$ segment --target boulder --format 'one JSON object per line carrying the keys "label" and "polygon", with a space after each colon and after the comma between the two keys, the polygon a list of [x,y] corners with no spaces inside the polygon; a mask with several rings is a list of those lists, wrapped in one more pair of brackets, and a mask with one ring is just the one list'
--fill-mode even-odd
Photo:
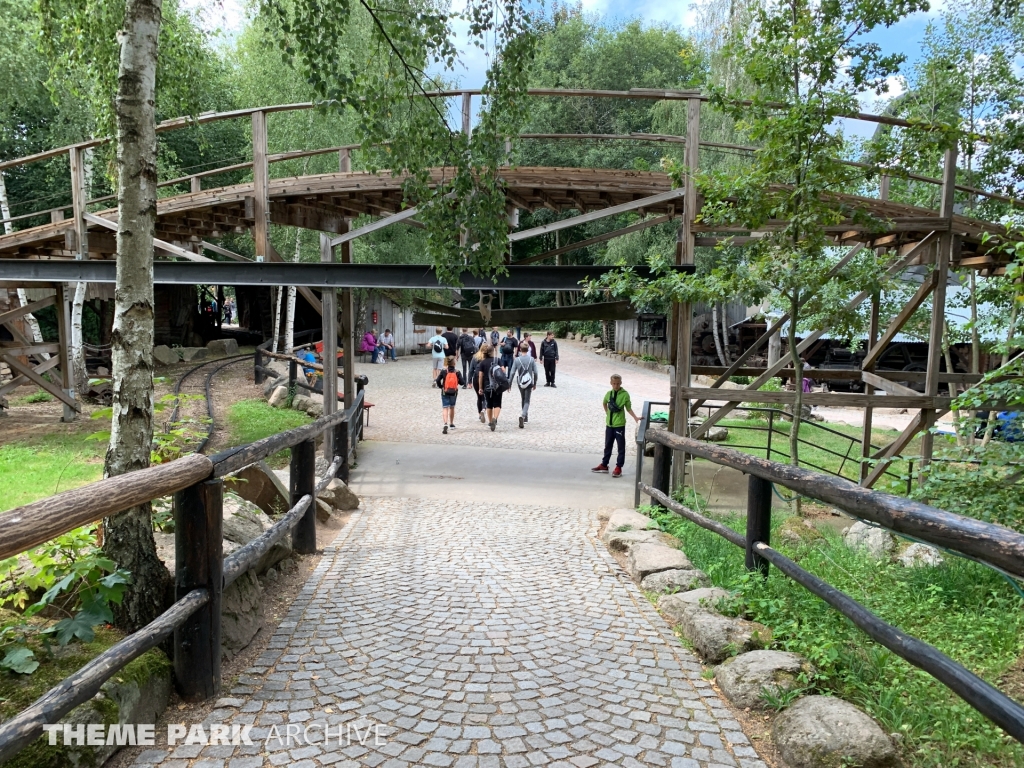
{"label": "boulder", "polygon": [[282,386],[287,387],[287,380],[280,377],[267,376],[262,385],[263,389],[263,394],[265,398],[269,398],[274,390],[275,389]]}
{"label": "boulder", "polygon": [[777,696],[783,691],[792,690],[798,686],[798,678],[801,673],[813,674],[813,667],[801,656],[794,653],[766,650],[754,650],[727,660],[715,669],[715,679],[724,695],[737,707],[757,709],[765,707],[762,691],[766,690]]}
{"label": "boulder", "polygon": [[323,415],[323,406],[322,402],[316,401],[311,401],[309,406],[306,409],[307,415],[314,419],[320,419]]}
{"label": "boulder", "polygon": [[204,360],[209,357],[209,351],[204,347],[184,347],[180,350],[182,362],[196,362]]}
{"label": "boulder", "polygon": [[895,548],[896,544],[895,536],[888,531],[862,522],[856,522],[843,534],[844,541],[850,548],[862,550],[875,559],[886,559]]}
{"label": "boulder", "polygon": [[284,386],[277,386],[272,392],[268,400],[269,405],[276,408],[284,408],[288,398],[288,388]]}
{"label": "boulder", "polygon": [[289,508],[289,490],[263,461],[245,467],[236,473],[225,478],[229,485],[230,491],[245,500],[254,504],[267,515],[280,515]]}
{"label": "boulder", "polygon": [[723,442],[727,440],[729,433],[727,428],[718,426],[713,426],[701,437],[708,442]]}
{"label": "boulder", "polygon": [[292,403],[292,409],[303,412],[313,403],[309,396],[302,394],[296,394]]}
{"label": "boulder", "polygon": [[597,349],[603,347],[603,344],[600,338],[594,337],[586,342],[589,347],[593,349]]}
{"label": "boulder", "polygon": [[360,501],[357,495],[352,492],[344,482],[334,477],[330,482],[320,497],[329,504],[335,511],[348,511],[358,509]]}
{"label": "boulder", "polygon": [[627,570],[635,581],[640,582],[647,576],[651,574],[672,569],[692,570],[693,566],[681,550],[669,547],[660,543],[640,543],[633,546],[629,551]]}
{"label": "boulder", "polygon": [[602,540],[610,550],[618,552],[628,552],[635,545],[645,543],[658,543],[671,547],[678,547],[680,543],[676,538],[662,532],[654,530],[648,530],[642,531],[636,530],[618,531],[613,529],[609,526],[602,535]]}
{"label": "boulder", "polygon": [[255,504],[244,499],[233,493],[225,493],[223,500],[223,527],[222,532],[223,538],[241,545],[245,545],[262,534],[272,524],[269,517]]}
{"label": "boulder", "polygon": [[938,550],[925,544],[915,543],[905,549],[897,558],[900,563],[906,567],[935,567],[941,565],[944,561],[944,559]]}
{"label": "boulder", "polygon": [[158,345],[153,348],[152,354],[154,360],[158,365],[168,366],[176,364],[181,361],[176,351],[165,345]]}
{"label": "boulder", "polygon": [[637,530],[654,529],[658,529],[658,524],[650,518],[630,508],[618,508],[613,510],[609,517],[608,528],[612,530],[623,530],[632,529]]}
{"label": "boulder", "polygon": [[332,509],[330,505],[319,497],[316,501],[316,518],[319,523],[327,523],[332,517]]}
{"label": "boulder", "polygon": [[653,592],[684,591],[689,591],[708,586],[710,581],[704,572],[697,569],[672,569],[647,575],[640,583],[642,589]]}
{"label": "boulder", "polygon": [[239,652],[248,646],[260,628],[262,609],[262,589],[255,573],[251,570],[244,573],[222,592],[221,603],[221,655],[224,660],[231,659]]}
{"label": "boulder", "polygon": [[861,768],[890,768],[899,764],[894,744],[872,718],[855,706],[835,697],[814,695],[799,699],[777,717],[772,727],[772,738],[783,760],[792,768],[824,768],[841,765],[857,766]]}
{"label": "boulder", "polygon": [[729,595],[723,589],[709,588],[659,597],[658,608],[673,622],[679,624],[684,634],[691,642],[699,654],[709,663],[719,663],[730,656],[762,648],[771,643],[771,631],[765,626],[755,622],[720,615],[710,607],[711,603]]}
{"label": "boulder", "polygon": [[210,341],[206,346],[206,348],[212,356],[222,356],[235,355],[239,353],[239,349],[237,341],[231,338]]}

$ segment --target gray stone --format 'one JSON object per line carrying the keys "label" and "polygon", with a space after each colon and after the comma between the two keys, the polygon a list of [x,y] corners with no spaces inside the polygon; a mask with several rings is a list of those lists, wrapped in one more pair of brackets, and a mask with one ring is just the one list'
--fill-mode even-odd
{"label": "gray stone", "polygon": [[245,500],[233,493],[225,493],[223,501],[223,538],[241,545],[248,543],[263,533],[271,524],[269,517],[255,504]]}
{"label": "gray stone", "polygon": [[728,439],[729,433],[727,428],[717,426],[712,426],[701,438],[709,442],[723,442]]}
{"label": "gray stone", "polygon": [[319,523],[324,523],[330,520],[332,516],[332,509],[330,505],[319,497],[316,501],[317,508],[316,509],[316,518]]}
{"label": "gray stone", "polygon": [[647,575],[641,582],[641,588],[648,591],[658,592],[677,591],[688,591],[707,586],[711,583],[705,573],[697,569],[671,569]]}
{"label": "gray stone", "polygon": [[311,400],[310,404],[306,409],[307,415],[314,419],[318,419],[323,416],[323,406],[322,402]]}
{"label": "gray stone", "polygon": [[299,411],[305,412],[312,403],[311,397],[301,394],[297,394],[293,399],[292,405],[292,409]]}
{"label": "gray stone", "polygon": [[808,696],[797,701],[777,717],[772,728],[773,740],[781,756],[791,768],[826,768],[839,765],[849,765],[864,768],[889,768],[899,763],[894,745],[874,720],[854,705],[837,698],[825,696]]}
{"label": "gray stone", "polygon": [[885,559],[892,553],[896,545],[895,535],[886,530],[857,521],[843,534],[844,541],[850,548],[864,551],[870,556],[876,559]]}
{"label": "gray stone", "polygon": [[180,351],[182,361],[189,362],[195,361],[196,362],[207,359],[209,357],[209,353],[207,349],[203,347],[183,347]]}
{"label": "gray stone", "polygon": [[627,569],[631,577],[638,582],[650,574],[672,569],[692,570],[693,566],[681,550],[672,548],[660,543],[640,543],[630,548],[627,565]]}
{"label": "gray stone", "polygon": [[166,366],[173,365],[181,361],[176,351],[165,345],[158,345],[153,348],[152,353],[154,361],[159,364]]}
{"label": "gray stone", "polygon": [[713,609],[712,604],[723,597],[728,597],[728,593],[718,588],[710,588],[663,596],[658,601],[658,608],[670,621],[679,625],[685,635],[705,660],[710,663],[718,663],[731,656],[765,647],[771,640],[771,631],[763,625],[742,619],[722,616]]}
{"label": "gray stone", "polygon": [[792,690],[798,686],[798,678],[801,673],[813,674],[813,667],[801,656],[794,653],[766,650],[754,650],[727,660],[715,669],[715,678],[723,694],[737,707],[757,709],[765,706],[762,692],[766,690],[777,696],[780,692]]}
{"label": "gray stone", "polygon": [[244,573],[223,591],[221,602],[221,655],[224,660],[232,658],[252,641],[260,627],[262,610],[262,589],[255,573],[251,570]]}
{"label": "gray stone", "polygon": [[925,544],[915,543],[905,549],[897,558],[900,563],[906,567],[935,567],[941,565],[944,561],[944,559],[938,550]]}
{"label": "gray stone", "polygon": [[633,529],[635,530],[658,529],[658,524],[650,518],[630,508],[619,508],[612,511],[609,517],[608,529],[613,530]]}
{"label": "gray stone", "polygon": [[336,478],[331,480],[321,497],[331,505],[336,511],[350,511],[358,508],[360,503],[359,497],[353,492],[348,487],[344,482]]}
{"label": "gray stone", "polygon": [[263,393],[264,397],[269,398],[274,390],[278,387],[282,386],[286,386],[286,380],[280,377],[268,376],[264,381],[262,386],[263,388]]}
{"label": "gray stone", "polygon": [[206,346],[212,356],[225,356],[238,354],[239,350],[238,344],[236,340],[231,338],[210,341]]}
{"label": "gray stone", "polygon": [[647,543],[659,543],[671,547],[680,545],[678,540],[668,534],[654,530],[641,531],[637,530],[617,531],[608,526],[602,536],[602,540],[610,550],[620,552],[629,552],[631,548],[638,544]]}
{"label": "gray stone", "polygon": [[277,515],[283,513],[290,507],[288,489],[264,461],[248,466],[225,478],[226,486],[233,493],[246,500],[255,504],[267,515]]}
{"label": "gray stone", "polygon": [[284,386],[277,386],[272,392],[268,399],[268,404],[273,407],[278,408],[284,408],[288,398],[288,388]]}

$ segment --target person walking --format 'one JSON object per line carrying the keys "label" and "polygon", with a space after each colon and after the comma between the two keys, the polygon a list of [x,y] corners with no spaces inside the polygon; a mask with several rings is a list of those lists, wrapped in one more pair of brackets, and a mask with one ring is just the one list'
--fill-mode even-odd
{"label": "person walking", "polygon": [[501,338],[500,334],[496,327],[497,326],[492,326],[489,336],[489,341],[492,347],[497,351]]}
{"label": "person walking", "polygon": [[513,330],[509,328],[506,335],[501,341],[500,352],[500,358],[502,367],[507,371],[509,370],[515,357],[519,344],[519,340],[514,334]]}
{"label": "person walking", "polygon": [[467,388],[469,380],[469,370],[472,365],[473,357],[477,350],[477,346],[474,337],[470,334],[469,329],[463,328],[458,340],[458,345],[459,357],[462,363],[463,389]]}
{"label": "person walking", "polygon": [[445,358],[448,353],[448,340],[442,335],[443,327],[435,327],[435,335],[428,339],[428,344],[431,351],[432,366],[431,375],[432,387],[436,386],[436,379],[440,371],[444,369]]}
{"label": "person walking", "polygon": [[447,349],[445,353],[445,357],[452,356],[458,360],[459,354],[458,335],[454,331],[453,327],[447,327],[444,333],[442,334],[448,343]]}
{"label": "person walking", "polygon": [[613,445],[617,446],[617,454],[616,465],[612,473],[612,477],[621,477],[625,458],[625,414],[629,413],[637,423],[640,418],[632,411],[629,393],[622,386],[622,377],[614,373],[610,378],[611,390],[603,397],[603,406],[605,413],[605,446],[602,462],[591,470],[596,473],[608,473]]}
{"label": "person walking", "polygon": [[559,355],[557,342],[552,331],[548,331],[545,340],[541,342],[540,353],[540,357],[543,362],[546,382],[545,387],[555,387],[555,379],[556,365],[559,359]]}
{"label": "person walking", "polygon": [[528,414],[532,392],[537,388],[538,372],[535,358],[530,354],[527,342],[523,341],[519,347],[520,355],[516,357],[510,370],[509,377],[510,381],[518,387],[521,397],[521,414],[519,418],[519,428],[524,429],[524,423],[528,423]]}
{"label": "person walking", "polygon": [[477,353],[484,342],[486,341],[486,336],[484,328],[478,328],[475,332],[474,338],[475,346],[475,350]]}
{"label": "person walking", "polygon": [[486,423],[485,412],[485,396],[483,388],[479,386],[478,378],[478,374],[481,363],[487,357],[486,352],[491,346],[485,342],[481,346],[472,359],[472,363],[470,369],[470,382],[476,396],[476,400],[478,415],[481,423]]}
{"label": "person walking", "polygon": [[448,434],[449,429],[455,429],[454,418],[456,401],[458,394],[459,387],[464,384],[464,379],[461,373],[456,370],[456,361],[454,356],[447,356],[445,363],[445,368],[437,375],[436,384],[441,391],[443,425],[442,434]]}
{"label": "person walking", "polygon": [[491,431],[495,432],[502,405],[502,394],[508,386],[508,378],[505,370],[494,356],[494,349],[486,345],[480,349],[485,354],[478,367],[478,386],[484,393],[487,422]]}
{"label": "person walking", "polygon": [[534,342],[532,340],[530,332],[525,332],[522,337],[522,341],[528,344],[528,350],[534,360],[538,359],[537,349]]}

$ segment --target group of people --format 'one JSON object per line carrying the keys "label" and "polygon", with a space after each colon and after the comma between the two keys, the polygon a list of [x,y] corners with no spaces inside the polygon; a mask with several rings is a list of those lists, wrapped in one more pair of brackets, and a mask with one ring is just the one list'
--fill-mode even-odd
{"label": "group of people", "polygon": [[395,339],[390,329],[386,329],[378,338],[376,328],[366,330],[361,342],[360,353],[372,354],[371,363],[386,363],[389,356],[392,361],[397,360]]}
{"label": "group of people", "polygon": [[497,428],[504,392],[514,387],[518,389],[521,399],[521,409],[517,425],[522,429],[529,420],[529,409],[532,392],[537,388],[539,379],[538,360],[543,362],[546,387],[555,387],[556,366],[559,359],[558,346],[553,333],[549,330],[538,348],[527,331],[519,338],[513,329],[508,329],[504,337],[493,327],[489,334],[482,328],[471,330],[464,327],[457,336],[452,327],[436,327],[434,336],[429,339],[432,361],[431,384],[441,390],[443,434],[454,428],[455,405],[459,390],[473,387],[479,419],[493,431]]}

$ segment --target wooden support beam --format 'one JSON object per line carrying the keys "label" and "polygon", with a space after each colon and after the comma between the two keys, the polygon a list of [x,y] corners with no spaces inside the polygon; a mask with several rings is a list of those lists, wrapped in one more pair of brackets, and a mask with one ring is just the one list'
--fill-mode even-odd
{"label": "wooden support beam", "polygon": [[[154,237],[153,243],[155,248],[190,261],[208,262],[212,260],[188,250]],[[105,228],[113,231],[117,231],[117,221],[87,213],[83,217],[88,222]]]}
{"label": "wooden support beam", "polygon": [[[27,376],[19,375],[0,387],[0,396],[6,395],[21,386],[32,383]],[[37,374],[41,374],[57,366],[60,361],[59,356],[53,356],[48,360],[44,361],[33,369]]]}
{"label": "wooden support beam", "polygon": [[622,228],[590,238],[563,246],[513,262],[516,266],[534,263],[566,253],[574,251],[622,236],[647,229],[670,221],[674,217],[671,215],[662,215]]}
{"label": "wooden support beam", "polygon": [[86,221],[87,205],[87,181],[85,177],[85,149],[77,147],[71,147],[70,154],[71,188],[72,194],[74,225],[74,244],[75,258],[84,260],[89,258],[88,230]]}
{"label": "wooden support beam", "polygon": [[257,262],[269,261],[269,171],[267,145],[266,113],[262,111],[254,111],[251,116],[254,187],[253,202],[253,232]]}
{"label": "wooden support beam", "polygon": [[509,237],[510,242],[516,242],[550,232],[568,228],[622,213],[628,212],[677,199],[684,196],[687,188],[683,187],[640,199],[573,217],[553,222],[527,230],[511,233]]}
{"label": "wooden support beam", "polygon": [[60,348],[59,344],[53,343],[47,343],[28,345],[29,346],[15,344],[9,346],[5,343],[0,343],[0,352],[21,357],[26,356],[45,354],[54,354],[58,353]]}
{"label": "wooden support beam", "polygon": [[927,430],[933,422],[932,412],[921,410],[895,440],[873,456],[878,462],[871,470],[863,480],[861,484],[867,488],[871,488],[885,472],[891,462],[891,458],[899,454],[921,430]]}
{"label": "wooden support beam", "polygon": [[12,370],[16,371],[33,383],[59,399],[65,404],[76,411],[81,411],[79,404],[58,386],[48,381],[41,376],[32,368],[21,363],[15,356],[4,354],[0,356],[10,366]]}
{"label": "wooden support beam", "polygon": [[55,299],[56,319],[58,334],[58,356],[60,360],[61,388],[71,402],[65,404],[61,420],[65,422],[74,421],[81,410],[76,401],[75,383],[71,368],[71,316],[70,299],[67,294],[67,284],[62,283],[57,286]]}
{"label": "wooden support beam", "polygon": [[333,247],[349,242],[355,239],[379,230],[391,225],[414,217],[418,212],[418,207],[412,207],[400,212],[385,217],[377,221],[355,230],[347,231],[330,241],[330,245]]}
{"label": "wooden support beam", "polygon": [[49,296],[20,307],[16,308],[0,314],[0,326],[17,319],[25,315],[51,305],[55,302],[55,296]]}
{"label": "wooden support beam", "polygon": [[[872,294],[868,338],[868,348],[876,344],[878,335],[880,304],[880,292],[876,291]],[[873,409],[869,407],[865,409],[862,426],[861,455],[862,459],[870,456],[872,445],[872,431]],[[884,176],[881,180],[882,195],[884,200],[887,196],[889,188],[889,176]],[[862,482],[868,474],[868,466],[863,461],[860,465],[859,477]],[[873,389],[870,382],[865,380],[867,384],[864,394],[873,395]],[[862,371],[862,376],[868,374],[875,376],[871,371]]]}
{"label": "wooden support beam", "polygon": [[[804,393],[803,400],[805,405],[860,408],[867,407],[906,408],[910,409],[923,408],[948,408],[952,398],[922,395],[916,392],[912,395],[871,395],[822,392],[820,393]],[[678,394],[682,398],[697,398],[734,403],[748,403],[794,404],[797,393],[786,391],[781,392],[681,387]]]}
{"label": "wooden support beam", "polygon": [[920,393],[911,388],[877,375],[868,371],[861,371],[861,378],[864,382],[872,387],[876,388],[893,395],[918,396]]}
{"label": "wooden support beam", "polygon": [[[849,381],[860,380],[861,371],[855,368],[841,369],[829,369],[815,368],[807,370],[807,377],[817,381]],[[883,370],[873,372],[879,377],[898,382],[908,381],[924,383],[927,375],[922,371]],[[940,383],[973,384],[982,380],[981,374],[954,373],[942,372],[940,376]],[[722,377],[732,369],[721,366],[692,366],[692,374],[713,377]],[[765,372],[766,368],[741,367],[728,375],[755,377]],[[795,374],[792,368],[783,368],[775,374],[781,377],[791,377]]]}
{"label": "wooden support beam", "polygon": [[200,243],[201,247],[239,262],[251,262],[252,260],[246,257],[214,244],[213,244],[203,240]]}
{"label": "wooden support beam", "polygon": [[[323,362],[324,366],[323,387],[323,412],[326,416],[337,411],[337,391],[338,387],[337,374],[337,298],[336,289],[326,287],[321,294],[322,308]],[[333,249],[330,245],[330,239],[326,234],[320,233],[320,257],[322,262],[330,262],[334,260]],[[333,431],[327,430],[324,434],[324,458],[330,463],[334,458]]]}
{"label": "wooden support beam", "polygon": [[867,368],[874,365],[893,339],[925,301],[935,288],[935,273],[931,273],[924,281],[908,302],[890,322],[878,342],[869,349],[862,363],[862,367]]}
{"label": "wooden support beam", "polygon": [[[536,323],[548,323],[568,321],[607,320],[624,320],[635,319],[636,315],[635,311],[628,302],[610,302],[558,307],[542,307],[498,310],[492,309],[490,325],[503,327],[526,326]],[[451,308],[446,313],[431,309],[413,314],[413,322],[417,324],[460,325],[481,325],[483,320],[478,310]]]}

